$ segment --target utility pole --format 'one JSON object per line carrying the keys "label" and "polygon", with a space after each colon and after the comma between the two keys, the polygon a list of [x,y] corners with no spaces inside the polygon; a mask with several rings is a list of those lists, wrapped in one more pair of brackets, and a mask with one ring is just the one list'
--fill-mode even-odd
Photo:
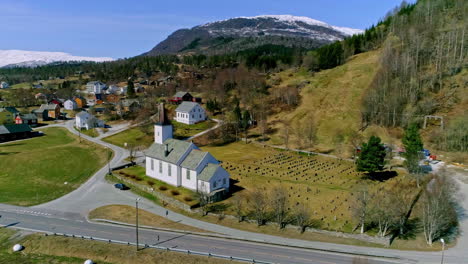
{"label": "utility pole", "polygon": [[136,199],[136,249],[138,252],[139,248],[139,241],[138,224],[138,203],[141,198],[140,197]]}

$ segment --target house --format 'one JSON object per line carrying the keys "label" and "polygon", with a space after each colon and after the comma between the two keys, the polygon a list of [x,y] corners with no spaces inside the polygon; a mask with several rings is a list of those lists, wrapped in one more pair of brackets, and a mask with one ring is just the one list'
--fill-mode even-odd
{"label": "house", "polygon": [[202,151],[194,144],[190,142],[179,140],[173,138],[173,128],[168,119],[165,112],[164,105],[160,103],[159,110],[159,122],[155,124],[155,142],[145,151],[146,163],[146,175],[175,186],[180,186],[198,192],[207,193],[213,200],[217,200],[226,193],[228,192],[230,183],[230,175],[210,153]]}
{"label": "house", "polygon": [[129,112],[134,112],[140,109],[142,107],[137,99],[122,99],[117,105],[116,110],[118,115],[122,115]]}
{"label": "house", "polygon": [[165,85],[173,81],[175,79],[171,76],[168,76],[160,78],[157,80],[157,86]]}
{"label": "house", "polygon": [[106,87],[107,86],[103,83],[99,81],[91,81],[93,82],[88,82],[86,85],[86,89],[88,93],[101,94]]}
{"label": "house", "polygon": [[4,108],[0,108],[0,124],[11,124],[15,123],[15,119],[19,112],[15,107],[2,107]]}
{"label": "house", "polygon": [[27,124],[31,126],[36,126],[38,122],[38,119],[36,115],[34,114],[20,114],[16,116],[15,120],[15,124]]}
{"label": "house", "polygon": [[107,88],[106,93],[107,94],[117,94],[118,91],[120,91],[120,88],[116,85],[111,85]]}
{"label": "house", "polygon": [[79,129],[83,129],[83,128],[87,130],[97,127],[104,127],[104,121],[98,119],[89,113],[85,111],[82,111],[75,116],[75,126]]}
{"label": "house", "polygon": [[116,93],[119,95],[125,95],[127,92],[127,86],[123,87],[120,87],[118,91]]}
{"label": "house", "polygon": [[35,113],[38,118],[42,118],[42,120],[46,120],[57,119],[60,117],[60,106],[57,104],[42,104],[39,109],[33,111],[33,113]]}
{"label": "house", "polygon": [[33,134],[32,130],[30,126],[26,124],[9,124],[5,125],[0,125],[0,142],[2,142],[20,139],[31,137]]}
{"label": "house", "polygon": [[186,92],[179,91],[174,95],[172,99],[170,99],[171,102],[179,104],[180,103],[184,101],[193,101],[193,97],[190,93]]}
{"label": "house", "polygon": [[65,101],[63,105],[66,110],[74,110],[78,109],[78,105],[76,101],[71,99],[69,99]]}
{"label": "house", "polygon": [[9,84],[6,82],[1,82],[0,85],[0,89],[4,89],[9,88]]}
{"label": "house", "polygon": [[205,110],[197,103],[193,102],[183,102],[177,107],[176,112],[175,120],[178,122],[191,125],[205,120],[207,119]]}
{"label": "house", "polygon": [[49,104],[56,104],[60,106],[64,105],[63,104],[63,102],[59,99],[53,99],[49,101]]}
{"label": "house", "polygon": [[74,101],[76,102],[77,106],[77,108],[84,108],[86,105],[86,100],[84,98],[80,97],[74,97]]}

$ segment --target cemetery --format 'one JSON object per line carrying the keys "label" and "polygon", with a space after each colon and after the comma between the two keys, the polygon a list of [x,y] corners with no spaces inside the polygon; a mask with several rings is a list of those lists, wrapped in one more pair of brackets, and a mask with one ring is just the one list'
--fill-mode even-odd
{"label": "cemetery", "polygon": [[[224,168],[229,172],[234,183],[234,189],[238,189],[239,194],[258,189],[262,190],[268,194],[273,187],[280,185],[287,190],[289,203],[288,210],[292,210],[295,205],[303,204],[310,209],[311,216],[317,228],[335,231],[351,232],[356,228],[356,223],[352,221],[351,208],[354,201],[353,197],[361,185],[366,184],[375,190],[388,187],[401,180],[402,177],[396,177],[384,182],[377,182],[366,178],[363,173],[357,172],[354,163],[348,160],[343,160],[314,155],[309,156],[289,151],[283,151],[267,147],[261,147],[257,145],[238,142],[227,145],[211,147],[204,147],[203,150],[209,151],[219,158]],[[230,205],[232,197],[222,203]],[[228,206],[226,213],[231,214],[233,209]]]}

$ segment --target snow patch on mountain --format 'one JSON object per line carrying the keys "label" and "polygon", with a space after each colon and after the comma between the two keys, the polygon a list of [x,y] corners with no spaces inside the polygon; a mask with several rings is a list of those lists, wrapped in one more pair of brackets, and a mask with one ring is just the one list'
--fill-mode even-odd
{"label": "snow patch on mountain", "polygon": [[87,57],[75,56],[67,53],[61,52],[49,52],[35,51],[13,50],[0,50],[0,67],[9,66],[20,66],[33,67],[50,63],[57,62],[80,61],[89,61],[98,62],[111,61],[115,59],[108,57]]}
{"label": "snow patch on mountain", "polygon": [[[317,26],[326,28],[334,30],[346,36],[351,36],[355,34],[359,34],[365,32],[360,29],[356,29],[345,27],[340,27],[331,25],[324,22],[307,17],[302,16],[284,15],[259,15],[261,16],[245,17],[239,17],[208,23],[198,27],[209,27],[215,24],[224,22],[235,19],[249,19],[253,20],[260,19],[272,19],[280,23],[287,24],[293,28],[287,29],[287,31],[302,33],[306,34],[308,33],[313,35],[309,37],[327,39],[331,41],[341,40],[335,36],[326,36],[322,34],[322,36],[318,36],[312,29],[306,28],[299,23],[303,23],[312,26]],[[244,35],[250,31],[256,31],[255,27],[251,29],[244,28]],[[216,31],[212,31],[209,33],[216,33]],[[281,30],[285,30],[283,27]]]}

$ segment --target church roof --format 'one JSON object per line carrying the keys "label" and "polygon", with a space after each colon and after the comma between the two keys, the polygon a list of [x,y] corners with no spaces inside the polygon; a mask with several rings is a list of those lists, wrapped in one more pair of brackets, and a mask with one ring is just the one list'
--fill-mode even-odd
{"label": "church roof", "polygon": [[198,178],[200,180],[207,182],[216,174],[216,172],[220,167],[220,165],[211,163],[208,163],[207,165],[202,171],[199,175]]}
{"label": "church roof", "polygon": [[208,152],[204,152],[199,150],[193,149],[187,156],[182,163],[181,166],[182,167],[192,170],[196,170],[196,169],[200,163],[205,157],[207,154],[208,156]]}
{"label": "church roof", "polygon": [[[182,157],[193,144],[189,142],[179,140],[170,138],[166,140],[163,144],[154,143],[144,152],[146,156],[167,162],[174,164],[176,164],[180,161]],[[167,156],[165,154],[165,146],[167,144],[169,152]]]}

